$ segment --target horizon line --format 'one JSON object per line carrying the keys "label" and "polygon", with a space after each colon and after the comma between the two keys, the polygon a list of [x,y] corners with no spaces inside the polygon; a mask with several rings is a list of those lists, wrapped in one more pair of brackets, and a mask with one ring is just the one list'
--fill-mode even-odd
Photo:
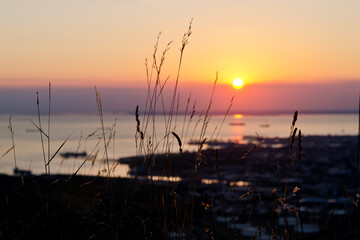
{"label": "horizon line", "polygon": [[[271,111],[272,110],[266,111],[231,111],[226,115],[233,115],[237,114],[248,115],[253,115],[257,116],[264,115],[285,115],[292,114],[296,111],[300,114],[307,114],[305,115],[312,114],[358,114],[358,111],[354,109],[354,110],[287,110],[275,111],[277,110]],[[98,115],[98,112],[87,112],[71,111],[66,112],[54,112],[50,115],[56,116],[59,115]],[[123,115],[135,115],[135,109],[134,112],[128,111],[104,111],[104,115],[114,115],[118,114]],[[16,112],[18,113],[1,112],[0,115],[34,115],[34,113],[28,113],[26,112],[22,113]],[[209,114],[214,115],[225,115],[227,111],[210,111]],[[166,114],[167,116],[171,112],[155,112],[155,115],[162,115]],[[184,111],[179,111],[176,115],[185,115]],[[139,114],[143,115],[145,112],[140,110]],[[196,113],[194,115],[198,116],[202,113]],[[190,115],[188,111],[186,114]],[[43,114],[48,114],[44,112]]]}

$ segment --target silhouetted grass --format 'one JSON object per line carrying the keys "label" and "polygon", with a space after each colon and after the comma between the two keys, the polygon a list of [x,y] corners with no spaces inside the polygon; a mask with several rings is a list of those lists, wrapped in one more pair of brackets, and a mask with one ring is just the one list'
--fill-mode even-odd
{"label": "silhouetted grass", "polygon": [[[232,97],[223,119],[216,125],[215,129],[209,129],[211,113],[218,77],[217,72],[206,109],[198,110],[196,104],[191,95],[186,99],[186,108],[183,120],[178,120],[178,111],[181,100],[178,89],[181,79],[181,68],[187,44],[192,33],[192,21],[189,26],[182,39],[178,66],[169,106],[165,104],[164,96],[170,76],[163,78],[163,67],[172,42],[167,43],[162,53],[159,49],[161,33],[157,36],[151,63],[145,60],[147,91],[146,103],[143,110],[136,106],[134,117],[134,126],[136,154],[129,163],[131,167],[132,178],[113,178],[113,173],[117,165],[117,161],[111,161],[111,146],[114,155],[117,118],[108,132],[105,127],[103,107],[99,91],[95,88],[96,101],[99,119],[100,130],[90,133],[84,140],[85,146],[88,139],[94,137],[98,140],[90,152],[75,169],[68,176],[54,175],[49,166],[72,135],[70,134],[55,151],[51,154],[51,84],[49,84],[48,127],[45,131],[41,120],[39,95],[37,95],[38,124],[32,123],[39,131],[45,172],[45,176],[30,176],[12,177],[0,175],[1,192],[0,207],[0,238],[15,239],[43,238],[48,239],[329,239],[333,237],[343,237],[356,236],[355,226],[358,209],[357,188],[357,177],[353,196],[354,218],[352,233],[342,223],[336,231],[331,229],[337,227],[336,210],[342,206],[335,207],[326,215],[312,215],[302,210],[305,190],[312,183],[303,169],[310,161],[305,157],[310,148],[305,148],[306,138],[297,126],[298,114],[296,110],[290,125],[289,139],[274,139],[284,145],[279,149],[273,149],[262,145],[268,140],[256,135],[256,143],[227,145],[218,141],[219,134],[234,101]],[[91,162],[92,168],[98,158],[100,162],[97,176],[79,176],[80,171],[87,162]],[[322,227],[317,234],[307,234],[304,225],[313,222]],[[13,147],[6,151],[3,156],[13,150],[15,165],[17,168],[14,135],[10,116],[9,125]],[[161,136],[157,124],[158,118],[163,118],[165,131]],[[189,134],[191,139],[197,150],[189,153]],[[82,140],[81,136],[76,151],[77,153]],[[103,142],[103,153],[98,149]],[[348,207],[347,202],[343,202],[343,209]],[[181,181],[171,181],[180,176]],[[356,175],[359,172],[357,160]],[[214,184],[204,183],[205,179]],[[247,230],[253,230],[249,234],[245,234]],[[198,137],[194,134],[200,129]],[[296,223],[291,222],[296,217]],[[47,141],[47,155],[45,148]]]}

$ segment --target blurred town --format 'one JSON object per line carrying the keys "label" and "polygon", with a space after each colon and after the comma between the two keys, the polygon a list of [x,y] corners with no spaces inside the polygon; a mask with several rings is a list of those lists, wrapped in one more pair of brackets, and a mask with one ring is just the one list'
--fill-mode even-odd
{"label": "blurred town", "polygon": [[[192,193],[198,200],[198,204],[204,206],[205,212],[209,210],[210,218],[216,217],[218,233],[224,235],[228,239],[230,234],[242,238],[271,239],[278,239],[277,233],[287,234],[290,239],[301,237],[308,239],[330,239],[343,237],[350,238],[357,234],[359,210],[358,203],[360,188],[356,185],[357,143],[357,136],[306,136],[301,138],[301,144],[297,138],[291,143],[288,138],[275,138],[259,139],[251,137],[245,138],[248,144],[239,144],[231,142],[208,142],[209,148],[203,151],[203,155],[198,162],[198,172],[194,174],[194,161],[197,157],[192,153],[184,153],[172,156],[171,169],[167,171],[166,162],[157,156],[156,163],[149,172],[149,165],[133,164],[132,174],[143,175],[152,175],[155,183],[158,179],[154,176],[176,176],[168,180],[180,181],[178,189],[190,185],[193,180],[197,181],[197,189]],[[215,223],[202,218],[197,223],[197,231],[201,235],[207,227],[211,228]],[[120,160],[124,163],[135,163],[137,158],[128,158]],[[173,234],[174,238],[179,235]]]}

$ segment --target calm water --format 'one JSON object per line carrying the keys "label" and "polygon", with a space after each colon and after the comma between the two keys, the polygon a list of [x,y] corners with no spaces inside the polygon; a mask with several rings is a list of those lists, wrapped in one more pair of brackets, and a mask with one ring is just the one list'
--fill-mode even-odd
{"label": "calm water", "polygon": [[[104,142],[99,140],[101,136],[99,116],[83,115],[58,115],[51,117],[50,140],[51,156],[71,133],[71,135],[59,153],[70,152],[81,152],[94,153],[98,152],[98,160],[104,157]],[[249,116],[243,115],[229,115],[225,121],[218,136],[218,140],[243,142],[243,136],[254,136],[259,135],[263,137],[288,137],[292,119],[292,115]],[[29,169],[35,174],[44,173],[44,165],[42,147],[39,133],[30,120],[37,123],[37,116],[28,116],[17,115],[12,117],[12,126],[15,133],[14,135],[16,158],[18,167],[22,169]],[[300,114],[297,124],[304,135],[357,135],[358,114]],[[133,115],[107,115],[103,118],[107,138],[111,129],[116,122],[115,131],[115,137],[111,142],[108,152],[110,159],[117,159],[121,157],[132,156],[136,154],[135,136],[136,122]],[[0,173],[12,174],[14,166],[14,155],[12,151],[3,156],[12,146],[11,134],[8,128],[9,124],[9,116],[0,115]],[[82,162],[83,159],[64,159],[58,154],[51,163],[51,173],[58,173],[69,174],[74,172]],[[208,140],[216,135],[223,116],[217,115],[211,117],[207,133]],[[194,133],[194,140],[199,135],[200,127],[194,128],[200,116],[195,116],[190,125],[187,136],[185,139],[186,126],[182,138],[183,142],[187,142]],[[93,166],[90,160],[81,169],[80,174],[98,174],[100,161],[95,161]],[[162,116],[156,116],[156,132],[159,140],[164,132],[164,120]],[[125,176],[128,169],[126,165],[119,165],[115,171],[114,176]],[[181,137],[184,116],[178,116],[175,132]],[[42,120],[42,127],[47,132],[47,120],[44,116]],[[184,145],[184,150],[191,150],[188,145]],[[47,157],[47,140],[45,140],[45,149]]]}

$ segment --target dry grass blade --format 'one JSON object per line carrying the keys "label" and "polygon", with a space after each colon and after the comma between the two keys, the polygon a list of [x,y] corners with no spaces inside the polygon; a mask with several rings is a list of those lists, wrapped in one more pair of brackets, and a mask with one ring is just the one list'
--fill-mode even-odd
{"label": "dry grass blade", "polygon": [[31,123],[43,134],[46,138],[49,138],[49,136],[38,126],[30,119],[28,120],[32,122]]}
{"label": "dry grass blade", "polygon": [[240,199],[245,197],[251,194],[249,193],[251,192],[247,192],[243,194],[239,197]]}
{"label": "dry grass blade", "polygon": [[207,139],[208,138],[204,138],[202,142],[200,144],[200,149],[202,149]]}
{"label": "dry grass blade", "polygon": [[13,146],[7,150],[0,158],[1,159],[5,156],[12,150],[14,149],[14,146]]}
{"label": "dry grass blade", "polygon": [[261,139],[258,135],[257,137],[258,143],[254,145],[243,155],[241,159],[244,159],[245,158],[251,153],[258,147],[261,146],[261,145],[264,141],[264,139]]}
{"label": "dry grass blade", "polygon": [[338,208],[339,207],[335,207],[335,208],[331,210],[328,216],[324,225],[326,226],[329,222],[334,213]]}
{"label": "dry grass blade", "polygon": [[46,164],[47,167],[50,163],[55,157],[67,141],[70,137],[72,134],[70,134],[60,146],[57,150],[49,160]]}
{"label": "dry grass blade", "polygon": [[92,156],[93,153],[99,144],[101,140],[100,138],[96,145],[93,149],[92,151],[84,160],[80,165],[76,171],[68,178],[67,183],[74,177],[75,177],[80,170],[86,162],[87,161],[89,160],[90,156]]}
{"label": "dry grass blade", "polygon": [[[11,115],[9,118],[9,122],[8,129],[10,130],[12,141],[12,147],[14,156],[15,168],[17,168],[16,154],[15,149],[14,134],[13,127],[12,129]],[[7,152],[1,157],[5,156],[8,152],[7,150]]]}
{"label": "dry grass blade", "polygon": [[182,143],[180,138],[175,132],[171,132],[173,135],[177,140],[179,145],[179,150],[181,154],[182,152]]}

